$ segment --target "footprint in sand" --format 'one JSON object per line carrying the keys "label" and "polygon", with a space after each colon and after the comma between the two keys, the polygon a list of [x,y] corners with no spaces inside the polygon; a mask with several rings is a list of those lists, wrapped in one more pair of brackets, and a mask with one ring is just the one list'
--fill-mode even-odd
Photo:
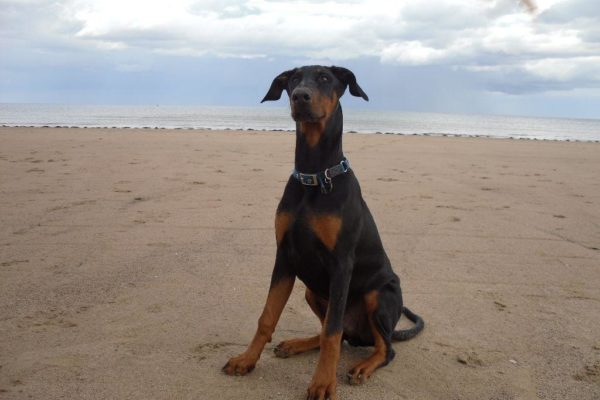
{"label": "footprint in sand", "polygon": [[600,361],[597,361],[593,364],[589,365],[585,365],[580,371],[573,375],[573,379],[590,383],[600,384]]}
{"label": "footprint in sand", "polygon": [[202,343],[196,346],[192,350],[194,360],[195,359],[198,361],[202,361],[208,357],[208,354],[215,350],[225,347],[232,346],[240,346],[239,344],[228,342],[210,342],[206,343]]}
{"label": "footprint in sand", "polygon": [[162,305],[157,303],[147,307],[146,310],[151,313],[158,313],[162,312]]}
{"label": "footprint in sand", "polygon": [[72,328],[77,326],[76,323],[66,318],[68,313],[51,308],[49,311],[38,311],[33,315],[25,316],[23,321],[21,322],[20,327],[24,327],[26,326],[32,328],[37,331],[40,330],[45,330],[46,327]]}
{"label": "footprint in sand", "polygon": [[475,368],[476,367],[480,367],[485,365],[484,363],[479,357],[476,352],[464,352],[466,353],[461,353],[457,355],[456,360],[460,363],[469,367]]}
{"label": "footprint in sand", "polygon": [[504,311],[507,307],[507,305],[502,303],[498,301],[494,301],[494,305],[495,305],[497,310],[500,311]]}
{"label": "footprint in sand", "polygon": [[8,261],[0,263],[0,266],[5,267],[11,266],[22,263],[27,263],[30,261],[28,260],[12,260]]}
{"label": "footprint in sand", "polygon": [[164,248],[171,247],[171,244],[164,242],[153,242],[145,244],[150,247],[155,247]]}

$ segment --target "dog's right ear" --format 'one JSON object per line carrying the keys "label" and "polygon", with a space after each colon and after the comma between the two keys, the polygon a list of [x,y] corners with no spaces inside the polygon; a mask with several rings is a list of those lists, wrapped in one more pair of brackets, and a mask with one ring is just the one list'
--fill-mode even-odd
{"label": "dog's right ear", "polygon": [[266,101],[272,101],[280,99],[283,90],[288,91],[288,81],[290,77],[297,69],[292,69],[294,70],[289,70],[282,73],[275,78],[272,83],[269,90],[261,102],[262,103]]}

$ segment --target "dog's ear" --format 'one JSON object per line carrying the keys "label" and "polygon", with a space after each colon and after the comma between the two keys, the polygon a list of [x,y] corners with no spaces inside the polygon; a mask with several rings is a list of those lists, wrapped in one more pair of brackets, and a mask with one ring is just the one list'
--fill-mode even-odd
{"label": "dog's ear", "polygon": [[280,99],[283,90],[288,90],[288,80],[291,75],[297,70],[295,69],[289,70],[282,73],[277,76],[273,81],[267,93],[260,103],[267,101],[272,101]]}
{"label": "dog's ear", "polygon": [[344,88],[347,86],[349,87],[350,94],[357,97],[361,97],[368,102],[369,99],[367,95],[358,84],[355,76],[352,71],[342,67],[331,66],[330,69],[333,74],[345,85]]}

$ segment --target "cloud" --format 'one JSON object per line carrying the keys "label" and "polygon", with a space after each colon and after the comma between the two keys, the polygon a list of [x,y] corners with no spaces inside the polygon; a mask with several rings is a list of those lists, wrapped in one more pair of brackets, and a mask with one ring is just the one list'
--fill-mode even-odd
{"label": "cloud", "polygon": [[381,60],[384,62],[396,62],[407,65],[425,65],[435,63],[448,57],[452,54],[452,49],[448,48],[437,49],[423,45],[420,41],[404,41],[406,42],[393,43],[385,47],[381,52]]}
{"label": "cloud", "polygon": [[600,86],[600,78],[593,67],[600,53],[600,13],[598,0],[537,0],[537,16],[532,16],[515,0],[408,0],[393,2],[380,0],[328,1],[220,0],[180,0],[160,1],[138,0],[60,0],[55,2],[0,0],[1,47],[31,46],[43,51],[89,52],[93,50],[109,53],[133,51],[139,53],[185,57],[263,58],[286,57],[296,60],[330,60],[338,62],[376,57],[383,64],[402,66],[445,66],[451,70],[463,70],[489,80],[489,90],[515,93],[515,82],[521,84],[519,91],[569,90],[589,86]]}
{"label": "cloud", "polygon": [[549,58],[541,60],[528,61],[524,64],[523,68],[532,74],[548,80],[559,82],[569,82],[578,79],[584,78],[584,83],[586,86],[590,85],[594,82],[600,82],[600,56],[592,56],[590,57],[578,57],[566,59],[562,58]]}

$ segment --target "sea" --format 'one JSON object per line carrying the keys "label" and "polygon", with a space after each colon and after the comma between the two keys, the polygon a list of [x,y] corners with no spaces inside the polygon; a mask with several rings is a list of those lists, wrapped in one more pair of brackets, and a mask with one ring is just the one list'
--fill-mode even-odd
{"label": "sea", "polygon": [[[187,129],[294,131],[295,127],[287,107],[166,106],[160,105],[76,105],[0,103],[0,125],[14,127],[18,126],[35,127],[79,127]],[[344,132],[367,134],[383,134],[484,137],[535,140],[583,141],[600,142],[600,119],[547,118],[515,116],[435,113],[344,109]]]}

